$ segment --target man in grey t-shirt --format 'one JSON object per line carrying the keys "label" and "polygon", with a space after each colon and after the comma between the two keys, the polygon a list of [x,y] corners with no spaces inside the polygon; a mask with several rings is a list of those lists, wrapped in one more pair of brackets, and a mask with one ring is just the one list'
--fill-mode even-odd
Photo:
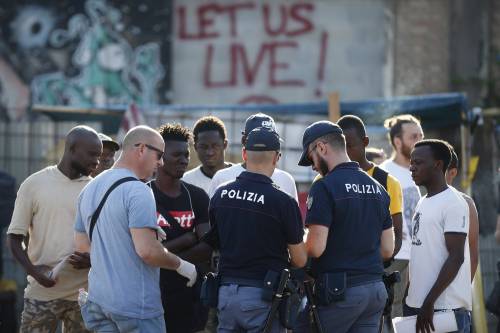
{"label": "man in grey t-shirt", "polygon": [[[159,285],[159,267],[174,270],[187,279],[187,285],[192,286],[196,279],[196,271],[193,265],[168,252],[157,239],[156,212],[154,198],[150,188],[138,180],[151,177],[156,168],[163,164],[164,141],[158,132],[146,126],[139,126],[130,130],[124,138],[122,154],[112,169],[105,171],[89,183],[82,192],[79,199],[75,228],[75,241],[77,250],[90,252],[92,265],[89,275],[89,289],[87,302],[82,305],[81,312],[87,329],[111,332],[131,331],[150,332],[165,332],[165,327]],[[89,234],[91,218],[108,189],[118,180],[129,176],[137,180],[123,183],[112,191],[102,209],[93,231],[90,244]]]}

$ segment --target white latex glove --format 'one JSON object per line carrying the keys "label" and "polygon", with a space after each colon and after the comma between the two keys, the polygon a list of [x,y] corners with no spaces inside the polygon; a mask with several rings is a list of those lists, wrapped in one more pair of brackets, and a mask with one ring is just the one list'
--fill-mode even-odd
{"label": "white latex glove", "polygon": [[165,241],[167,237],[166,233],[163,230],[160,226],[157,226],[156,230],[157,234],[157,239],[161,242]]}
{"label": "white latex glove", "polygon": [[180,262],[179,266],[176,270],[176,272],[185,277],[189,280],[186,285],[189,287],[192,287],[196,281],[197,277],[197,274],[196,269],[194,265],[186,261],[179,258]]}

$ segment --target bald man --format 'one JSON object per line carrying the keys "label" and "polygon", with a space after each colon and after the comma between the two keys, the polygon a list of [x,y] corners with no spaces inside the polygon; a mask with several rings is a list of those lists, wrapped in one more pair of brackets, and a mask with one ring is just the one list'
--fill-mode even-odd
{"label": "bald man", "polygon": [[[78,195],[90,179],[89,175],[97,166],[102,149],[102,144],[96,132],[91,128],[84,126],[76,126],[66,136],[64,153],[59,163],[41,170],[30,176],[22,183],[19,189],[11,222],[7,232],[9,246],[15,258],[24,268],[28,275],[28,283],[24,295],[24,305],[21,322],[21,332],[55,332],[59,322],[62,322],[63,332],[85,332],[77,301],[78,289],[87,286],[87,276],[90,265],[88,254],[74,252],[73,228],[75,219],[75,211]],[[57,278],[51,275],[51,270],[62,261],[61,268]],[[29,243],[26,251],[23,247],[23,241],[29,234]]]}
{"label": "bald man", "polygon": [[138,126],[130,130],[124,138],[121,155],[113,167],[90,182],[88,186],[83,190],[78,203],[75,230],[76,249],[80,252],[90,252],[92,267],[89,274],[89,285],[87,301],[82,305],[81,312],[87,329],[102,332],[165,332],[165,326],[159,281],[159,268],[174,270],[186,278],[186,286],[191,287],[196,279],[196,271],[193,265],[168,252],[161,243],[161,237],[158,233],[161,229],[157,227],[156,206],[151,188],[139,180],[150,178],[158,167],[163,166],[164,141],[158,132],[146,126]]}

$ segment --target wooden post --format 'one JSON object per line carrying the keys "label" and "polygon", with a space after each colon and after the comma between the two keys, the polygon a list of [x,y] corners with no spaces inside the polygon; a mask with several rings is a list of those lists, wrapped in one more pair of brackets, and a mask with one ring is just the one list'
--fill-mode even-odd
{"label": "wooden post", "polygon": [[329,117],[328,119],[332,122],[336,122],[340,117],[340,106],[339,93],[337,92],[333,92],[328,95],[328,109]]}

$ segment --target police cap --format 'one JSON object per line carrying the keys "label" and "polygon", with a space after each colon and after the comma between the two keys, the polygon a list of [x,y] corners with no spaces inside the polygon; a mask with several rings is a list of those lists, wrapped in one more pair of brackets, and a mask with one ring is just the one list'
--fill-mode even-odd
{"label": "police cap", "polygon": [[268,128],[262,127],[253,129],[248,135],[245,145],[245,149],[249,151],[280,151],[280,139],[278,134],[273,130]]}
{"label": "police cap", "polygon": [[332,122],[328,121],[319,121],[312,124],[305,129],[302,142],[303,147],[303,151],[298,164],[300,166],[309,166],[313,164],[308,158],[308,148],[311,143],[315,140],[325,135],[333,133],[343,134],[342,129],[336,124]]}

